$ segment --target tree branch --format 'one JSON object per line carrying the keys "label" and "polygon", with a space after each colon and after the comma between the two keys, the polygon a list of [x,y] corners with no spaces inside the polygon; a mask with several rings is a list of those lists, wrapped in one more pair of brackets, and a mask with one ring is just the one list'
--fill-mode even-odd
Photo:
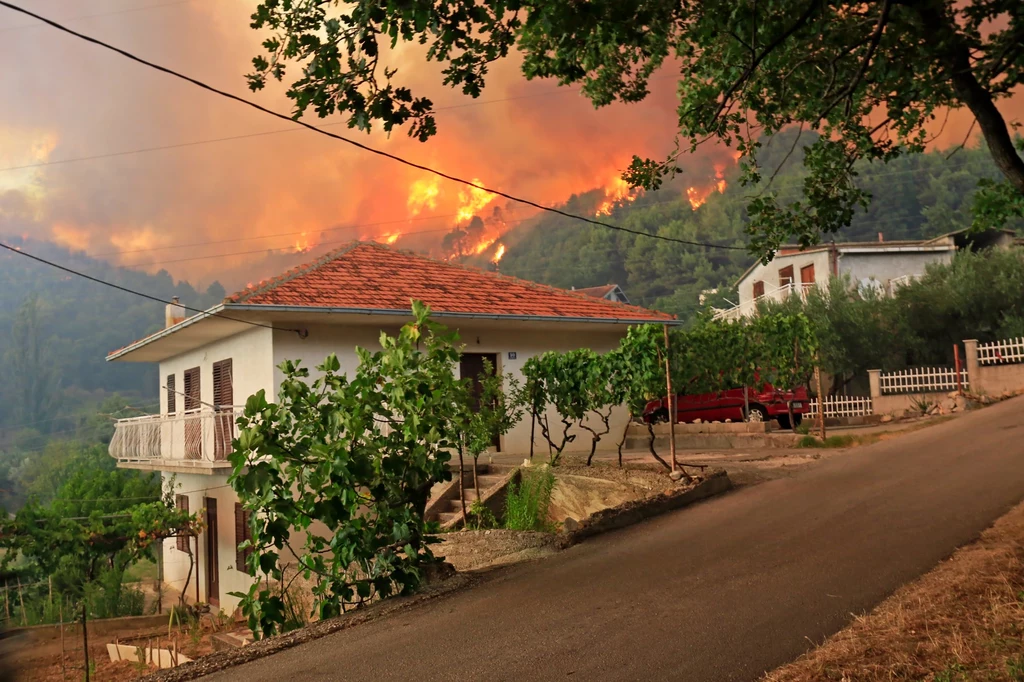
{"label": "tree branch", "polygon": [[[847,86],[843,88],[840,92],[818,117],[814,127],[832,111],[844,98],[851,97],[857,87],[863,78],[871,64],[874,55],[879,45],[887,23],[891,6],[891,0],[884,0],[879,16],[863,59],[854,77]],[[847,104],[847,115],[849,115],[850,104]]]}

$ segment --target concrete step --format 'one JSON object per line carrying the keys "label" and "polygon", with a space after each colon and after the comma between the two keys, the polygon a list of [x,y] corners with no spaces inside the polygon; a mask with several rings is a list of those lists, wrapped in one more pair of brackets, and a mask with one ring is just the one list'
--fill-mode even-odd
{"label": "concrete step", "polygon": [[443,512],[439,513],[438,518],[439,521],[442,525],[451,521],[458,518],[462,517],[461,510],[459,511]]}

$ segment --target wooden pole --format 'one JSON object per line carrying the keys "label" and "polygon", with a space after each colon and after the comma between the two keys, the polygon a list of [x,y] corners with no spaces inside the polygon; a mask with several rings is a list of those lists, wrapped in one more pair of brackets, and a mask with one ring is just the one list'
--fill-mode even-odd
{"label": "wooden pole", "polygon": [[816,386],[816,390],[818,401],[818,412],[820,435],[820,439],[824,442],[826,438],[825,420],[824,413],[824,397],[822,390],[820,367],[817,362],[814,371]]}
{"label": "wooden pole", "polygon": [[59,609],[59,621],[60,627],[61,649],[61,661],[62,681],[66,681],[65,654],[65,635],[63,617],[63,597]]}
{"label": "wooden pole", "polygon": [[19,599],[21,608],[22,620],[22,625],[27,627],[27,620],[26,613],[23,596],[23,592],[20,581],[20,575],[17,579],[17,583],[19,592]]}
{"label": "wooden pole", "polygon": [[961,361],[959,351],[959,344],[955,343],[953,345],[956,376],[957,390],[959,396],[964,394],[961,375]]}
{"label": "wooden pole", "polygon": [[665,357],[666,379],[669,418],[671,469],[674,473],[677,469],[675,429],[677,401],[676,401],[672,391],[671,370],[669,355],[669,338],[668,325],[663,326],[665,346]]}
{"label": "wooden pole", "polygon": [[7,580],[5,580],[4,591],[4,597],[5,617],[9,624],[10,621],[9,591],[9,584]]}
{"label": "wooden pole", "polygon": [[83,599],[82,610],[83,640],[84,661],[85,667],[85,682],[89,682],[90,678],[90,668],[88,646],[87,623],[87,606],[85,601]]}
{"label": "wooden pole", "polygon": [[157,574],[155,589],[157,598],[157,614],[162,614],[162,597],[164,574],[164,561],[163,557],[164,549],[164,539],[160,538],[156,544],[156,552]]}
{"label": "wooden pole", "polygon": [[199,555],[199,536],[197,533],[195,537],[196,545],[196,549],[193,560],[195,565],[196,585],[196,605],[200,604],[200,586]]}

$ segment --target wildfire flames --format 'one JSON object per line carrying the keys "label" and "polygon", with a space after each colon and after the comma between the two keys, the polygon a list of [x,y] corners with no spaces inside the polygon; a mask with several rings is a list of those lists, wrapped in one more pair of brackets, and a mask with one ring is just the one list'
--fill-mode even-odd
{"label": "wildfire flames", "polygon": [[306,232],[302,232],[296,240],[293,247],[295,253],[305,253],[311,250],[315,245],[311,239],[308,236]]}
{"label": "wildfire flames", "polygon": [[439,184],[441,179],[435,176],[430,177],[417,180],[411,185],[407,204],[411,216],[415,216],[422,212],[424,208],[435,209],[440,191]]}
{"label": "wildfire flames", "polygon": [[[464,190],[459,192],[459,197],[461,205],[457,213],[457,222],[462,222],[469,221],[475,216],[494,199],[495,195],[484,190],[474,187],[468,187]],[[472,182],[477,185],[483,185],[482,181],[477,178],[473,178]]]}
{"label": "wildfire flames", "polygon": [[724,177],[725,170],[725,166],[717,163],[714,167],[715,172],[714,176],[715,180],[708,185],[701,187],[692,186],[687,188],[686,192],[688,200],[693,210],[696,210],[706,203],[709,196],[714,192],[723,193],[727,187],[727,183]]}
{"label": "wildfire flames", "polygon": [[604,189],[605,198],[596,210],[595,215],[610,215],[614,208],[634,201],[643,194],[643,188],[630,188],[627,182],[620,177],[615,177]]}
{"label": "wildfire flames", "polygon": [[493,256],[491,262],[497,265],[505,254],[506,248],[503,244],[499,243]]}

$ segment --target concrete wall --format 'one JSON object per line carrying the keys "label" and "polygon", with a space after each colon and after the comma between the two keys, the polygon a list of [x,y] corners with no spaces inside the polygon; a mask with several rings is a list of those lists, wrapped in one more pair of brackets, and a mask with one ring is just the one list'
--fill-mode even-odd
{"label": "concrete wall", "polygon": [[1012,363],[993,365],[981,365],[978,360],[977,348],[978,340],[964,340],[965,354],[965,365],[968,371],[971,392],[996,397],[1004,393],[1011,393],[1024,388],[1024,363]]}
{"label": "concrete wall", "polygon": [[[496,353],[498,360],[498,372],[511,374],[522,383],[522,367],[529,358],[550,350],[561,351],[590,348],[598,352],[606,352],[617,346],[625,331],[625,326],[619,331],[559,330],[555,328],[539,328],[531,331],[529,323],[509,327],[476,325],[460,329],[460,338],[465,345],[465,353]],[[278,330],[274,331],[273,360],[274,367],[286,359],[302,359],[304,366],[311,368],[318,364],[331,352],[337,353],[342,371],[353,371],[359,364],[354,348],[358,345],[372,351],[379,350],[380,327],[349,325],[323,325],[310,327],[308,337],[302,340],[295,333]],[[525,418],[501,439],[501,452],[529,453],[531,424],[529,418]],[[628,420],[626,408],[617,408],[612,412],[611,433],[600,442],[601,450],[612,451]],[[577,438],[566,448],[566,452],[589,452],[589,433],[581,429],[572,429]],[[547,444],[537,427],[534,438],[536,452],[547,452]],[[553,427],[560,422],[552,408],[547,415]],[[274,384],[278,386],[282,377],[280,370],[274,369]],[[396,328],[383,330],[390,334],[398,333]],[[459,367],[453,369],[458,376]]]}
{"label": "concrete wall", "polygon": [[953,251],[937,252],[900,252],[890,251],[879,253],[839,253],[838,268],[840,274],[849,274],[855,284],[871,278],[885,286],[892,279],[906,275],[918,276],[925,273],[927,265],[934,263],[950,263],[953,256]]}

